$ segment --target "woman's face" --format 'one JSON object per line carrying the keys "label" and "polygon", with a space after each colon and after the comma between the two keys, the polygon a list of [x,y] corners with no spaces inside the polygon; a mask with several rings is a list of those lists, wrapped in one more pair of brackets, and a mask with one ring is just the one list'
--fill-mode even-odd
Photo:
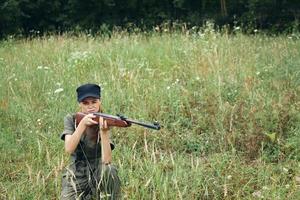
{"label": "woman's face", "polygon": [[101,101],[99,99],[91,97],[86,97],[88,98],[82,99],[84,100],[80,102],[79,105],[81,109],[81,112],[88,113],[99,112],[101,107]]}

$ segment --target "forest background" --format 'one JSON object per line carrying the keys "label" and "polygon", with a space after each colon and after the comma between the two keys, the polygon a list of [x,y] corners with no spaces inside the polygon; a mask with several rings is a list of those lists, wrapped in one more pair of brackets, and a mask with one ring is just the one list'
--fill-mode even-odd
{"label": "forest background", "polygon": [[188,29],[194,26],[202,26],[208,20],[213,20],[216,25],[220,26],[227,25],[232,26],[247,27],[246,31],[260,29],[268,30],[274,33],[281,32],[288,32],[299,30],[300,4],[298,0],[196,0],[131,0],[88,0],[84,1],[76,0],[0,0],[0,36],[15,35],[40,35],[45,33],[54,32],[59,33],[67,31],[84,30],[91,33],[108,32],[117,27],[124,29],[125,28],[132,31],[133,27],[137,27],[143,31],[152,29],[158,25],[167,24],[174,27],[179,24],[185,23]]}

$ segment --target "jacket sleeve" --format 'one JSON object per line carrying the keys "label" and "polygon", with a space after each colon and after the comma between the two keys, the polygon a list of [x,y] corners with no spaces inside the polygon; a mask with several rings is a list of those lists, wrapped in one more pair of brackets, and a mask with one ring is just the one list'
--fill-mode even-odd
{"label": "jacket sleeve", "polygon": [[66,117],[65,115],[64,122],[64,129],[60,136],[61,139],[64,140],[65,140],[65,135],[72,135],[74,133],[75,129],[75,124],[74,120],[73,115],[69,114]]}

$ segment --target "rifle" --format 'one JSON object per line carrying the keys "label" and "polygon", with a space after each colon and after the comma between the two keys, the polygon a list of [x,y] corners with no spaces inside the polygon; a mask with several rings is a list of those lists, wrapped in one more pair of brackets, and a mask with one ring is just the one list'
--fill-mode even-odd
{"label": "rifle", "polygon": [[[99,121],[99,117],[103,117],[106,121],[108,126],[124,127],[128,127],[132,125],[133,124],[139,125],[148,128],[158,130],[160,130],[161,127],[159,123],[157,122],[151,123],[153,124],[147,123],[146,123],[124,117],[123,115],[117,114],[116,116],[108,114],[98,112],[92,113],[92,114],[96,116],[93,120],[98,122]],[[78,125],[85,115],[90,114],[88,113],[77,112],[75,117],[76,121],[76,125],[78,126]]]}

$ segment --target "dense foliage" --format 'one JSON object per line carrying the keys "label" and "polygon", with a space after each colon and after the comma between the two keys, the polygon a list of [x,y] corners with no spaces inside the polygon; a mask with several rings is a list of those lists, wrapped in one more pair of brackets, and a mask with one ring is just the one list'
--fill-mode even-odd
{"label": "dense foliage", "polygon": [[93,32],[110,30],[116,26],[127,28],[133,24],[141,29],[148,29],[159,24],[167,23],[173,26],[179,23],[187,23],[188,26],[201,25],[207,20],[214,20],[217,25],[229,24],[250,27],[254,29],[267,29],[273,31],[293,31],[299,29],[300,5],[299,0],[199,0],[197,1],[189,0],[88,0],[84,1],[76,0],[0,0],[0,36],[12,34],[42,34],[46,32],[58,32],[74,30],[88,30]]}

